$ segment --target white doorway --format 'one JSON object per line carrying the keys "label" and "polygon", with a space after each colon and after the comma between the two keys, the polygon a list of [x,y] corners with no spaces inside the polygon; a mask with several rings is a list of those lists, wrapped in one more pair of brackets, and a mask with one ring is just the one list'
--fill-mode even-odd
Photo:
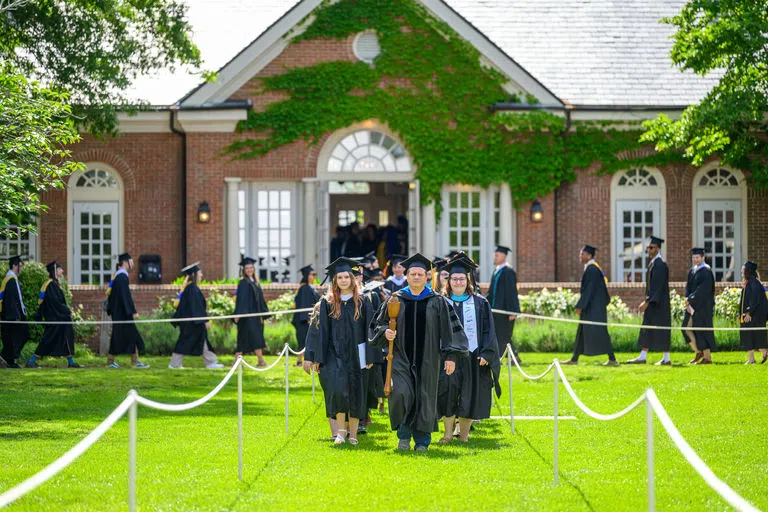
{"label": "white doorway", "polygon": [[643,201],[631,200],[617,200],[615,204],[615,239],[616,246],[614,251],[615,257],[615,274],[620,282],[644,282],[647,271],[648,259],[645,249],[650,236],[660,233],[660,224],[661,202],[656,200]]}
{"label": "white doorway", "polygon": [[73,202],[73,266],[74,284],[82,284],[101,285],[109,283],[115,268],[118,252],[118,233],[119,228],[118,211],[118,202]]}
{"label": "white doorway", "polygon": [[742,233],[741,224],[741,201],[703,200],[698,200],[696,204],[697,216],[697,246],[703,247],[711,257],[711,266],[717,281],[734,281],[740,278],[741,246]]}

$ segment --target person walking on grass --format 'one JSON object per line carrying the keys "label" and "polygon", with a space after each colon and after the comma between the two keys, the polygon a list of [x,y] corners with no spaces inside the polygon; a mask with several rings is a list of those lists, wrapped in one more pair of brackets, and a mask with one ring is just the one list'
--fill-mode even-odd
{"label": "person walking on grass", "polygon": [[449,299],[464,329],[469,345],[469,358],[461,358],[457,361],[455,372],[451,375],[441,371],[438,387],[438,414],[443,417],[445,432],[439,442],[445,444],[453,441],[453,434],[457,416],[459,420],[459,439],[463,442],[467,442],[473,420],[489,419],[492,399],[491,393],[494,388],[498,398],[502,395],[499,383],[500,359],[494,329],[490,304],[484,297],[476,292],[470,276],[476,265],[468,259],[458,258],[448,263],[445,268],[449,275],[443,294]]}
{"label": "person walking on grass", "polygon": [[408,286],[393,294],[401,303],[396,321],[396,330],[389,330],[388,303],[382,304],[376,317],[371,345],[380,348],[388,347],[390,341],[394,342],[392,366],[392,390],[389,399],[390,428],[397,431],[398,450],[406,451],[411,449],[411,438],[415,444],[414,451],[426,452],[431,441],[431,433],[437,431],[437,406],[438,382],[442,366],[448,376],[454,373],[458,359],[468,356],[468,341],[457,315],[447,299],[426,287],[428,273],[431,269],[431,261],[418,253],[404,261]]}
{"label": "person walking on grass", "polygon": [[145,347],[144,342],[133,320],[139,318],[131,295],[129,281],[129,272],[134,266],[133,260],[127,252],[118,256],[117,270],[107,289],[107,302],[106,306],[107,312],[113,322],[120,322],[113,323],[107,360],[107,368],[120,369],[115,360],[117,355],[130,354],[131,364],[134,368],[145,369],[150,367],[138,359],[139,353],[143,353]]}
{"label": "person walking on grass", "polygon": [[[768,301],[765,288],[760,281],[757,271],[757,264],[751,261],[746,261],[740,270],[743,284],[741,295],[739,321],[742,328],[765,328],[768,317]],[[756,364],[754,353],[757,349],[762,355],[761,364],[765,363],[768,358],[768,330],[740,330],[741,349],[748,352],[748,359],[745,364]]]}
{"label": "person walking on grass", "polygon": [[[211,347],[208,339],[207,332],[210,327],[210,322],[204,319],[207,315],[206,299],[198,285],[204,275],[197,262],[181,270],[186,276],[180,292],[175,302],[176,309],[173,318],[181,321],[172,322],[173,327],[179,327],[179,336],[169,365],[169,369],[183,369],[183,355],[201,355],[207,369],[224,368],[222,364],[218,363],[217,358]],[[182,321],[194,317],[196,320]]]}
{"label": "person walking on grass", "polygon": [[[580,258],[585,270],[581,280],[580,297],[575,309],[581,320],[592,322],[607,323],[607,308],[610,302],[610,296],[607,289],[607,280],[602,270],[595,260],[596,249],[592,246],[585,244],[580,253]],[[592,325],[581,323],[577,327],[576,342],[572,358],[562,364],[569,365],[576,365],[580,355],[594,356],[604,354],[608,354],[608,360],[602,365],[607,366],[619,366],[615,356],[610,336],[606,325]]]}
{"label": "person walking on grass", "polygon": [[[710,266],[705,263],[705,248],[692,248],[691,253],[693,267],[690,271],[686,291],[685,307],[687,312],[684,327],[691,327],[712,328],[715,299],[715,278]],[[697,352],[690,364],[712,364],[711,352],[716,349],[715,332],[711,330],[693,330],[693,339],[692,348]]]}
{"label": "person walking on grass", "polygon": [[[516,273],[507,260],[510,249],[504,246],[498,246],[494,252],[494,265],[495,269],[491,279],[486,298],[493,309],[517,313],[520,312],[520,308]],[[505,313],[494,313],[493,317],[499,353],[503,354],[507,348],[507,343],[511,346],[514,358],[520,363],[520,358],[512,338],[514,329],[515,320],[517,315]]]}
{"label": "person walking on grass", "polygon": [[[240,263],[243,274],[242,278],[239,282],[236,293],[235,315],[243,315],[268,312],[268,308],[261,288],[255,276],[255,259],[245,256]],[[264,335],[264,324],[267,317],[261,316],[233,318],[233,322],[237,324],[237,338],[236,357],[255,352],[258,358],[258,366],[263,367],[267,366],[263,356],[263,350],[266,345]]]}
{"label": "person walking on grass", "polygon": [[[7,321],[25,321],[27,317],[27,311],[24,302],[18,277],[24,265],[20,256],[14,256],[9,259],[9,269],[0,286],[0,319]],[[4,361],[9,368],[22,368],[15,360],[20,359],[22,350],[28,339],[29,329],[26,323],[15,324],[11,323],[3,323],[0,327],[0,337],[3,346],[0,355],[0,365]]]}
{"label": "person walking on grass", "polygon": [[[300,269],[301,277],[300,285],[294,298],[294,309],[312,309],[321,296],[315,291],[313,285],[317,275],[312,266],[308,265]],[[309,320],[312,313],[306,312],[294,313],[292,317],[292,323],[295,329],[298,349],[296,350],[300,352],[305,348],[306,339],[309,328]],[[305,354],[300,354],[297,358],[296,366],[303,366]]]}
{"label": "person walking on grass", "polygon": [[346,444],[348,433],[350,445],[358,445],[357,435],[359,422],[366,414],[366,397],[362,369],[371,367],[367,364],[367,353],[371,350],[367,342],[373,314],[371,303],[362,293],[357,279],[358,263],[348,258],[340,257],[326,268],[327,275],[332,281],[325,296],[321,298],[317,312],[312,318],[307,343],[305,365],[312,365],[319,376],[324,395],[327,418],[336,420],[334,445]]}
{"label": "person walking on grass", "polygon": [[[656,237],[652,236],[647,247],[647,252],[650,260],[646,280],[646,291],[645,298],[638,308],[643,314],[642,325],[666,327],[671,327],[671,312],[669,288],[668,266],[661,256],[660,251],[664,240]],[[647,352],[663,352],[663,359],[654,364],[658,366],[671,365],[670,352],[670,345],[671,331],[667,329],[641,329],[638,338],[638,344],[641,349],[639,356],[626,362],[628,364],[646,364]]]}
{"label": "person walking on grass", "polygon": [[[36,316],[37,321],[44,320],[48,322],[72,322],[72,312],[68,306],[59,281],[63,274],[63,268],[55,260],[46,266],[49,278],[42,285],[38,301],[38,312]],[[34,353],[26,364],[26,368],[39,368],[38,359],[47,356],[67,358],[68,368],[82,368],[74,359],[74,332],[72,323],[65,324],[45,324],[42,337]]]}

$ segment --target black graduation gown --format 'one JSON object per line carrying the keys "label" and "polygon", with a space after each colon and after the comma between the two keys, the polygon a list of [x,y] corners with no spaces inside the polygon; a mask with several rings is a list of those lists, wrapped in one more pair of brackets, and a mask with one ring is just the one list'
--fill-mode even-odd
{"label": "black graduation gown", "polygon": [[[305,283],[300,286],[294,298],[294,305],[296,309],[301,309],[312,308],[320,298],[318,294],[311,285]],[[296,335],[299,351],[305,348],[305,343],[307,335],[311,313],[307,312],[301,313],[294,313],[292,319],[292,323],[296,331]]]}
{"label": "black graduation gown", "polygon": [[[364,370],[365,385],[367,400],[367,405],[369,409],[377,407],[379,398],[384,398],[384,381],[386,370],[386,353],[379,349],[375,349],[371,347],[370,356],[367,360],[367,363],[375,365],[372,368]],[[378,289],[365,294],[371,302],[373,313],[377,312],[383,301],[382,296]],[[384,367],[384,371],[380,370]],[[371,328],[374,328],[372,323]]]}
{"label": "black graduation gown", "polygon": [[[580,298],[575,307],[581,309],[580,319],[597,322],[607,322],[607,308],[610,302],[610,298],[602,271],[595,265],[589,264],[581,277]],[[609,333],[606,326],[579,324],[576,337],[576,349],[574,353],[592,356],[612,353],[613,349]]]}
{"label": "black graduation gown", "polygon": [[[743,327],[766,327],[766,323],[768,315],[768,299],[766,299],[766,292],[761,282],[756,278],[752,276],[747,282],[742,290],[740,309],[740,325]],[[751,350],[764,349],[768,348],[768,331],[763,330],[759,331],[740,331],[741,350]],[[744,322],[744,315],[749,313],[751,317],[751,322]]]}
{"label": "black graduation gown", "polygon": [[[208,343],[208,349],[212,351],[207,335],[207,330],[205,326],[206,320],[194,320],[196,321],[172,322],[172,324],[180,330],[174,353],[186,355],[202,355],[204,343]],[[177,319],[207,317],[206,299],[196,283],[189,283],[181,295],[178,308],[172,317]]]}
{"label": "black graduation gown", "polygon": [[[468,356],[468,342],[462,326],[453,308],[445,297],[431,293],[417,299],[401,290],[395,294],[402,301],[397,321],[397,333],[394,343],[392,370],[392,390],[389,400],[390,427],[395,430],[402,424],[413,430],[423,432],[437,432],[437,394],[441,363],[446,360],[457,361]],[[389,347],[385,335],[389,321],[387,304],[383,303],[375,319],[375,330],[371,343],[377,348]]]}
{"label": "black graduation gown", "polygon": [[336,319],[330,316],[331,308],[325,298],[321,299],[320,307],[317,321],[312,324],[307,339],[307,359],[320,364],[319,375],[324,394],[327,418],[335,418],[338,413],[345,413],[354,418],[365,418],[367,414],[366,400],[358,346],[362,344],[366,345],[366,357],[370,351],[367,341],[370,332],[369,328],[373,313],[370,302],[367,298],[363,297],[358,320],[354,319],[354,304],[352,300],[342,302],[340,318]]}
{"label": "black graduation gown", "polygon": [[[70,356],[74,354],[74,332],[72,324],[46,324],[39,344],[34,354],[40,356]],[[64,294],[58,283],[52,279],[43,292],[41,290],[42,300],[38,308],[38,316],[46,321],[72,321],[71,309],[67,306]]]}
{"label": "black graduation gown", "polygon": [[[687,297],[690,304],[694,310],[693,319],[693,327],[713,327],[713,316],[715,301],[715,282],[714,275],[711,269],[708,265],[704,265],[694,272],[691,291]],[[716,350],[716,345],[714,331],[694,331],[697,347],[700,352],[706,349]]]}
{"label": "black graduation gown", "polygon": [[[486,298],[490,304],[492,309],[496,309],[515,312],[520,312],[519,296],[518,296],[516,272],[510,266],[504,266],[499,270],[495,271],[492,277]],[[493,314],[494,326],[498,343],[498,350],[500,354],[506,350],[506,346],[509,342],[516,354],[516,350],[512,338],[514,326],[514,320],[509,321],[509,314]]]}
{"label": "black graduation gown", "polygon": [[[136,310],[130,291],[128,275],[120,273],[115,276],[107,302],[107,312],[111,317],[112,321],[121,321],[132,320]],[[143,340],[135,324],[131,322],[129,323],[113,324],[110,342],[109,354],[113,355],[126,354],[132,354],[138,349],[139,353],[143,353],[145,348]]]}
{"label": "black graduation gown", "polygon": [[[501,388],[499,383],[500,359],[492,318],[490,304],[483,296],[476,294],[473,298],[477,330],[478,346],[468,357],[457,361],[455,372],[449,376],[441,369],[438,391],[438,413],[440,417],[458,416],[460,418],[483,419],[489,417],[492,403],[491,391],[494,387],[498,398],[501,396]],[[453,302],[453,306],[461,322],[465,324],[463,303]],[[486,366],[480,366],[479,361],[480,356],[490,363]]]}
{"label": "black graduation gown", "polygon": [[399,285],[392,280],[388,278],[385,282],[384,286],[382,286],[388,290],[389,290],[390,294],[394,293],[406,287],[407,286],[407,282],[405,279],[402,284],[403,285]]}
{"label": "black graduation gown", "polygon": [[[249,353],[266,347],[263,331],[266,317],[247,317],[238,319],[237,326],[238,331],[236,352]],[[261,287],[248,279],[244,278],[238,283],[234,315],[267,312],[268,308]]]}
{"label": "black graduation gown", "polygon": [[[685,339],[686,343],[695,342],[695,335],[693,339],[689,338],[689,334],[693,337],[693,331],[688,330],[689,325],[692,321],[690,313],[688,312],[686,308],[681,326],[683,330],[683,335]],[[692,267],[689,271],[687,278],[684,297],[688,297],[692,293],[693,289],[694,270]]]}
{"label": "black graduation gown", "polygon": [[[29,334],[28,324],[3,324],[0,327],[0,337],[3,343],[2,356],[8,363],[20,357],[23,348],[28,340]],[[26,315],[22,306],[22,300],[17,286],[18,278],[14,277],[7,280],[2,301],[2,311],[0,316],[3,320],[16,321],[26,321]]]}
{"label": "black graduation gown", "polygon": [[[668,266],[660,257],[652,262],[648,271],[646,285],[646,296],[645,301],[648,306],[643,315],[643,325],[662,326],[671,326],[671,309],[668,276]],[[666,352],[670,350],[671,330],[641,329],[638,338],[638,345],[652,352]]]}

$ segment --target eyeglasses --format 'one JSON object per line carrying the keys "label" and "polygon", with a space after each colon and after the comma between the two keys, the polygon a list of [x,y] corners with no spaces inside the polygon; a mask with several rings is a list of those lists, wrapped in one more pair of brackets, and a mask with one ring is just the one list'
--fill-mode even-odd
{"label": "eyeglasses", "polygon": [[467,279],[463,277],[451,277],[450,280],[452,282],[456,282],[458,283],[467,281]]}

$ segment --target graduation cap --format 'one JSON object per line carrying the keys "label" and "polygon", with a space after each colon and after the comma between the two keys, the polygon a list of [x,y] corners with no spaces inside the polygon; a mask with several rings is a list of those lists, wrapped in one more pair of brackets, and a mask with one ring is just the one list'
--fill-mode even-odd
{"label": "graduation cap", "polygon": [[365,264],[371,264],[377,261],[377,257],[375,255],[375,251],[372,251],[362,257],[362,262]]}
{"label": "graduation cap", "polygon": [[354,274],[359,271],[359,262],[356,261],[350,258],[340,257],[326,267],[325,269],[328,277],[332,277],[341,272],[349,272]]}
{"label": "graduation cap", "polygon": [[596,248],[590,245],[585,244],[582,249],[582,251],[587,253],[593,256],[593,258],[596,252]]}
{"label": "graduation cap", "polygon": [[396,264],[401,263],[407,259],[407,257],[403,255],[397,254],[395,254],[390,257],[389,264],[392,265]]}
{"label": "graduation cap", "polygon": [[451,260],[455,258],[461,251],[453,251],[449,252],[447,256],[446,256],[448,260]]}
{"label": "graduation cap", "polygon": [[306,266],[301,268],[299,271],[304,279],[308,279],[310,272],[311,274],[314,270],[313,268],[310,264]]}
{"label": "graduation cap", "polygon": [[401,264],[403,266],[408,270],[412,268],[421,268],[428,271],[432,269],[432,264],[430,260],[419,253],[416,254],[402,261]]}
{"label": "graduation cap", "polygon": [[691,249],[691,255],[696,255],[705,256],[706,252],[707,251],[703,248],[697,247]]}
{"label": "graduation cap", "polygon": [[182,269],[181,272],[186,275],[192,275],[200,270],[199,264],[200,262],[198,261]]}
{"label": "graduation cap", "polygon": [[439,270],[443,269],[448,262],[448,260],[444,258],[439,257],[435,257],[432,261],[432,265],[433,265],[435,269]]}
{"label": "graduation cap", "polygon": [[472,272],[476,267],[477,269],[477,264],[467,258],[456,258],[445,266],[444,270],[448,271],[450,275],[451,274],[468,274]]}
{"label": "graduation cap", "polygon": [[372,269],[362,268],[363,275],[364,281],[369,281],[375,278],[376,277],[382,276],[382,272],[380,268]]}
{"label": "graduation cap", "polygon": [[132,258],[129,253],[123,253],[118,256],[118,263],[121,264],[132,259]]}
{"label": "graduation cap", "polygon": [[743,265],[746,271],[748,271],[754,273],[757,271],[758,265],[754,262],[747,260]]}
{"label": "graduation cap", "polygon": [[244,256],[243,256],[239,264],[239,266],[251,265],[255,265],[256,261],[256,260],[250,257]]}
{"label": "graduation cap", "polygon": [[60,267],[60,266],[56,260],[53,260],[53,261],[46,265],[46,268],[49,273],[53,273],[56,269]]}
{"label": "graduation cap", "polygon": [[22,261],[21,257],[17,255],[18,256],[13,256],[9,258],[9,267],[22,263]]}
{"label": "graduation cap", "polygon": [[285,263],[286,266],[290,265],[290,258],[293,256],[287,256],[289,257],[284,257],[282,258]]}
{"label": "graduation cap", "polygon": [[474,259],[469,256],[468,254],[463,251],[455,251],[453,256],[449,261],[457,260],[458,259],[462,258],[467,260],[473,263],[476,267],[478,266],[474,260]]}
{"label": "graduation cap", "polygon": [[496,247],[495,252],[499,252],[504,254],[506,255],[509,253],[511,249],[505,246],[502,246],[500,245]]}
{"label": "graduation cap", "polygon": [[652,244],[657,246],[660,248],[661,248],[663,243],[664,243],[664,239],[659,238],[654,236],[651,236],[650,239],[650,244]]}

